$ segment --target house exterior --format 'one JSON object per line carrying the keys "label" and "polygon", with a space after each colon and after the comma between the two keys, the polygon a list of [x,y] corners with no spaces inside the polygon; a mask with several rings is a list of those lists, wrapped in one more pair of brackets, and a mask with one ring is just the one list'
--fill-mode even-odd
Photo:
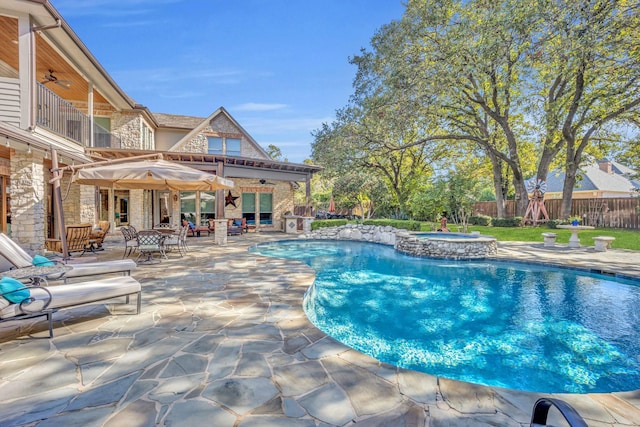
{"label": "house exterior", "polygon": [[[100,64],[48,0],[7,0],[0,4],[0,155],[0,231],[7,233],[33,254],[44,251],[44,239],[59,235],[59,218],[63,216],[66,223],[95,223],[99,220],[109,220],[113,230],[122,225],[133,225],[137,228],[148,228],[162,221],[177,224],[183,216],[199,223],[208,218],[246,218],[259,229],[282,230],[282,215],[293,211],[293,190],[303,183],[310,200],[310,176],[321,169],[315,166],[273,161],[259,145],[224,108],[218,108],[208,117],[201,118],[168,114],[155,114],[129,97]],[[69,173],[64,173],[60,186],[64,201],[60,211],[55,209],[51,170],[54,155],[60,166],[85,164],[101,159],[121,159],[161,152],[164,158],[231,179],[236,185],[230,192],[190,193],[172,191],[120,190],[73,184]]]}
{"label": "house exterior", "polygon": [[[640,181],[637,180],[637,172],[619,163],[609,159],[602,159],[597,161],[592,160],[586,165],[580,169],[580,177],[576,183],[572,198],[577,199],[629,198],[638,196],[638,189],[640,189]],[[547,191],[545,194],[545,199],[561,199],[565,175],[564,172],[551,172],[547,179]]]}

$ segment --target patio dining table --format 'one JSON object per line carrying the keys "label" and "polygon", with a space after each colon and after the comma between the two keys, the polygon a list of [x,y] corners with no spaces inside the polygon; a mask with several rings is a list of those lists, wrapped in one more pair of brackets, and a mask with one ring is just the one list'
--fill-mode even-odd
{"label": "patio dining table", "polygon": [[164,235],[170,235],[175,234],[177,230],[172,228],[166,228],[162,227],[160,228],[155,228],[153,229]]}

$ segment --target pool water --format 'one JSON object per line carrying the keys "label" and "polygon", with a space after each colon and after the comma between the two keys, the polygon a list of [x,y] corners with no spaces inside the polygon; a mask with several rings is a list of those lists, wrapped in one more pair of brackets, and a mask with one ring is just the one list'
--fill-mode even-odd
{"label": "pool water", "polygon": [[435,260],[411,257],[397,253],[392,247],[362,242],[297,240],[257,245],[252,250],[262,255],[300,260],[317,270],[316,281],[305,297],[304,308],[308,317],[319,329],[345,344],[377,359],[400,367],[458,380],[527,391],[580,393],[640,390],[640,282],[571,270],[520,263]]}

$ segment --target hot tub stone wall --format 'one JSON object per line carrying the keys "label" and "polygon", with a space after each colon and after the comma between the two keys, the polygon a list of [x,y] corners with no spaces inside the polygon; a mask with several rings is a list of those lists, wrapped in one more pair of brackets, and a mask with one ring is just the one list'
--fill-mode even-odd
{"label": "hot tub stone wall", "polygon": [[400,230],[389,226],[377,226],[354,224],[349,224],[338,227],[326,227],[306,233],[301,237],[309,239],[350,240],[362,241],[390,245],[400,252],[413,256],[455,259],[480,259],[495,256],[497,252],[497,240],[492,237],[472,237],[468,239],[420,238],[404,230]]}
{"label": "hot tub stone wall", "polygon": [[428,257],[452,259],[481,259],[497,255],[497,239],[490,237],[475,237],[467,239],[457,239],[419,238],[403,231],[396,235],[396,242],[395,249],[400,252],[419,257]]}
{"label": "hot tub stone wall", "polygon": [[393,227],[387,226],[378,226],[355,224],[349,224],[337,227],[324,227],[304,234],[303,238],[314,239],[345,240],[352,240],[361,241],[391,245],[395,245],[397,232],[402,231]]}

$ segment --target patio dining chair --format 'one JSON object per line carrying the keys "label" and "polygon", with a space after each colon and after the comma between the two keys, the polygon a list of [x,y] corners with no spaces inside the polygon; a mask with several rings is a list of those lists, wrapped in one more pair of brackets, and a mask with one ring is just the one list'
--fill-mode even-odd
{"label": "patio dining chair", "polygon": [[183,256],[182,250],[182,246],[180,240],[180,232],[176,233],[170,234],[163,234],[164,240],[165,252],[169,252],[173,250],[173,247],[177,249],[181,257]]}
{"label": "patio dining chair", "polygon": [[165,252],[164,238],[163,234],[156,230],[140,230],[137,234],[138,248],[139,254],[136,260],[136,264],[143,255],[147,257],[140,263],[152,263],[155,259],[153,256],[157,251],[163,258],[168,259]]}
{"label": "patio dining chair", "polygon": [[153,226],[154,229],[165,228],[174,228],[176,227],[169,223],[158,223]]}
{"label": "patio dining chair", "polygon": [[123,259],[133,254],[138,248],[137,231],[132,225],[128,227],[121,227],[120,231],[123,235],[125,244],[125,248],[124,253],[122,259]]}
{"label": "patio dining chair", "polygon": [[189,248],[188,249],[187,238],[187,234],[189,230],[189,225],[184,225],[186,226],[182,226],[179,232],[179,242],[181,247],[185,254],[188,252]]}

